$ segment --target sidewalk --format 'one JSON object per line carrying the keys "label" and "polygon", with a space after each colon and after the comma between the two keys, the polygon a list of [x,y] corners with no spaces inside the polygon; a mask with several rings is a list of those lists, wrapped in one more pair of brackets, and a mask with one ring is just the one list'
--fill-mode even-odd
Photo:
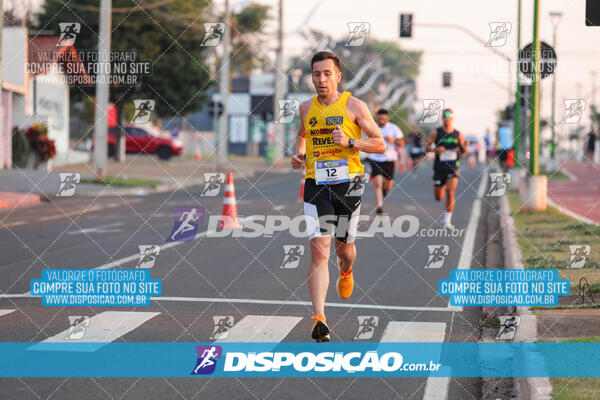
{"label": "sidewalk", "polygon": [[549,204],[565,214],[588,223],[600,225],[600,165],[574,161],[565,161],[560,169],[572,178],[567,181],[548,181],[548,198]]}
{"label": "sidewalk", "polygon": [[[117,163],[112,159],[108,160],[106,176],[117,176],[128,178],[150,179],[160,181],[156,186],[120,187],[115,186],[108,188],[102,184],[79,183],[74,196],[124,195],[142,195],[152,193],[172,191],[191,186],[204,184],[204,172],[226,172],[231,171],[235,178],[242,178],[251,179],[255,174],[264,172],[277,173],[285,173],[290,172],[289,161],[285,160],[278,166],[269,165],[263,158],[250,158],[231,156],[229,160],[221,170],[215,169],[213,161],[209,160],[198,161],[190,158],[174,157],[167,161],[162,161],[151,155],[133,155],[127,155],[126,163]],[[8,207],[31,200],[31,196],[25,198],[24,194],[29,194],[43,196],[55,196],[60,186],[59,172],[79,173],[82,180],[95,178],[92,163],[86,163],[59,167],[50,172],[21,169],[0,170],[0,208],[7,208],[2,206],[2,199],[6,198]]]}

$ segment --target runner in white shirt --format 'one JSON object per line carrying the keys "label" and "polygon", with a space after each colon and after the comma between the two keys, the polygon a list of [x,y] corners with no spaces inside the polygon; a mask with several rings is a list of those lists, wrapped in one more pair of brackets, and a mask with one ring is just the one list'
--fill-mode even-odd
{"label": "runner in white shirt", "polygon": [[375,198],[377,206],[377,214],[383,214],[383,199],[393,187],[393,183],[395,167],[395,162],[398,157],[397,148],[403,148],[404,144],[403,134],[399,127],[389,121],[389,115],[388,111],[384,109],[380,109],[377,113],[376,120],[386,142],[386,151],[382,154],[369,154],[368,158],[371,164],[371,173],[375,186]]}

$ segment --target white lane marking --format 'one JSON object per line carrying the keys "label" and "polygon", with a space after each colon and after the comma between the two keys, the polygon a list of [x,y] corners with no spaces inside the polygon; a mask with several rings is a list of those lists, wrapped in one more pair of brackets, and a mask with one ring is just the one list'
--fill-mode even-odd
{"label": "white lane marking", "polygon": [[[139,259],[140,255],[139,252],[135,254],[131,255],[94,268],[92,269],[109,269],[117,266],[121,266],[125,263],[131,261]],[[185,243],[190,243],[188,242],[167,242],[167,243],[160,245],[160,251]],[[212,231],[207,231],[201,232],[197,234],[194,240],[198,239],[200,237],[207,236],[216,232],[211,230]]]}
{"label": "white lane marking", "polygon": [[[486,169],[480,182],[477,192],[477,197],[474,201],[471,209],[471,213],[465,233],[465,237],[457,265],[457,269],[470,269],[473,255],[474,242],[481,211],[481,198],[484,196],[487,185],[488,175],[487,169]],[[452,307],[458,311],[462,311],[462,307]],[[451,308],[450,303],[448,299],[448,307]]]}
{"label": "white lane marking", "polygon": [[486,170],[481,180],[477,192],[477,198],[474,200],[468,224],[465,233],[465,237],[459,258],[457,269],[470,269],[471,265],[475,237],[478,223],[481,212],[481,199],[484,195],[487,184],[488,174]]}
{"label": "white lane marking", "polygon": [[445,337],[446,323],[436,322],[424,322],[402,321],[389,321],[383,334],[380,342],[443,342]]}
{"label": "white lane marking", "polygon": [[[117,311],[107,311],[93,316],[89,321],[89,325],[86,329],[82,339],[78,340],[66,339],[65,338],[70,330],[65,330],[30,347],[29,350],[45,350],[72,351],[85,351],[92,352],[97,350],[105,345],[109,342],[113,342],[122,336],[135,329],[152,318],[160,314],[159,312],[139,312]],[[55,347],[46,346],[45,343],[96,343],[83,348],[64,346]]]}
{"label": "white lane marking", "polygon": [[[380,342],[433,342],[440,343],[444,342],[446,327],[446,323],[434,322],[393,321],[390,321],[386,327]],[[450,379],[449,377],[431,377],[427,379],[424,393],[423,400],[447,400]],[[446,367],[446,372],[451,371]]]}
{"label": "white lane marking", "polygon": [[0,298],[31,298],[35,297],[30,294],[30,292],[25,292],[27,293],[19,294],[0,294]]}
{"label": "white lane marking", "polygon": [[[193,302],[235,303],[262,304],[283,305],[306,306],[312,306],[311,301],[294,301],[255,299],[216,298],[194,297],[179,297],[162,296],[158,297],[151,297],[151,300],[160,301]],[[324,306],[328,307],[374,309],[396,310],[403,311],[429,311],[452,312],[461,311],[454,307],[423,307],[401,306],[397,306],[374,304],[360,304],[338,303],[331,303],[327,302]]]}
{"label": "white lane marking", "polygon": [[15,311],[15,309],[0,309],[0,316],[6,315],[11,313]]}
{"label": "white lane marking", "polygon": [[581,215],[574,212],[566,208],[561,206],[554,201],[547,195],[547,204],[552,207],[557,209],[561,213],[577,220],[582,223],[591,225],[600,226],[600,223],[599,223]]}
{"label": "white lane marking", "polygon": [[286,208],[286,206],[284,205],[278,205],[272,208],[275,209],[273,210],[280,211]]}
{"label": "white lane marking", "polygon": [[[119,259],[105,264],[100,266],[92,269],[108,269],[116,267],[121,267],[125,263],[131,261],[137,261],[140,257],[140,253],[136,253],[126,257],[120,258]],[[184,243],[190,243],[188,242],[169,242],[160,245],[160,249],[161,253],[164,249],[169,249],[169,248],[177,246]],[[197,234],[195,240],[203,236],[212,235],[216,231],[205,231]]]}
{"label": "white lane marking", "polygon": [[[450,376],[444,377],[433,377],[427,378],[423,400],[447,400],[450,381]],[[450,369],[449,367],[445,367],[441,366],[440,370],[446,370],[445,374],[449,375]]]}
{"label": "white lane marking", "polygon": [[125,224],[121,222],[115,222],[115,223],[100,225],[95,227],[85,228],[80,229],[66,232],[69,235],[83,234],[100,233],[112,233],[121,232],[124,230],[119,228]]}
{"label": "white lane marking", "polygon": [[247,315],[230,329],[227,339],[217,340],[219,342],[281,342],[298,323],[303,318],[292,316],[249,315]]}

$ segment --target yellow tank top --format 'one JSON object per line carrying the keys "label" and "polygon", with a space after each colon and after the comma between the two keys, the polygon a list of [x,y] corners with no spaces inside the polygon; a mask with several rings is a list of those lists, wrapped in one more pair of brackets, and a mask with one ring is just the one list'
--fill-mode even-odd
{"label": "yellow tank top", "polygon": [[359,158],[359,149],[343,147],[333,143],[332,132],[338,124],[348,137],[356,140],[361,138],[361,128],[351,119],[346,110],[347,100],[351,96],[350,92],[344,91],[336,102],[328,106],[321,105],[317,100],[317,96],[313,97],[312,102],[304,123],[306,146],[306,178],[315,179],[315,162],[342,159],[348,159],[348,170],[350,178],[363,174],[364,167]]}

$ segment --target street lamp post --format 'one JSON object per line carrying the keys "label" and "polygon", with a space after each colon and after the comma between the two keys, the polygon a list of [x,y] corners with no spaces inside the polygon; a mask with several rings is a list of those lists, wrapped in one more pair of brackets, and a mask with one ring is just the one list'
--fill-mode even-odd
{"label": "street lamp post", "polygon": [[519,157],[521,138],[521,104],[520,81],[520,74],[519,55],[521,43],[521,6],[522,0],[518,0],[517,27],[517,57],[516,80],[516,99],[513,118],[514,118],[514,167],[520,167],[520,161]]}
{"label": "street lamp post", "polygon": [[[553,160],[555,158],[555,154],[556,142],[555,143],[556,132],[555,123],[556,125],[555,116],[555,108],[556,86],[556,69],[553,74],[552,89],[552,108],[551,112],[552,126],[552,136],[550,148],[550,155]],[[562,17],[562,12],[550,12],[550,16],[552,21],[553,29],[553,47],[556,51],[556,36],[557,30],[560,20]]]}
{"label": "street lamp post", "polygon": [[540,72],[539,58],[540,44],[538,37],[539,31],[539,0],[534,0],[533,33],[533,50],[532,61],[533,71],[531,89],[531,96],[530,109],[531,113],[530,136],[530,154],[529,171],[532,176],[538,175],[538,157],[539,145],[538,141],[539,125],[539,94]]}

